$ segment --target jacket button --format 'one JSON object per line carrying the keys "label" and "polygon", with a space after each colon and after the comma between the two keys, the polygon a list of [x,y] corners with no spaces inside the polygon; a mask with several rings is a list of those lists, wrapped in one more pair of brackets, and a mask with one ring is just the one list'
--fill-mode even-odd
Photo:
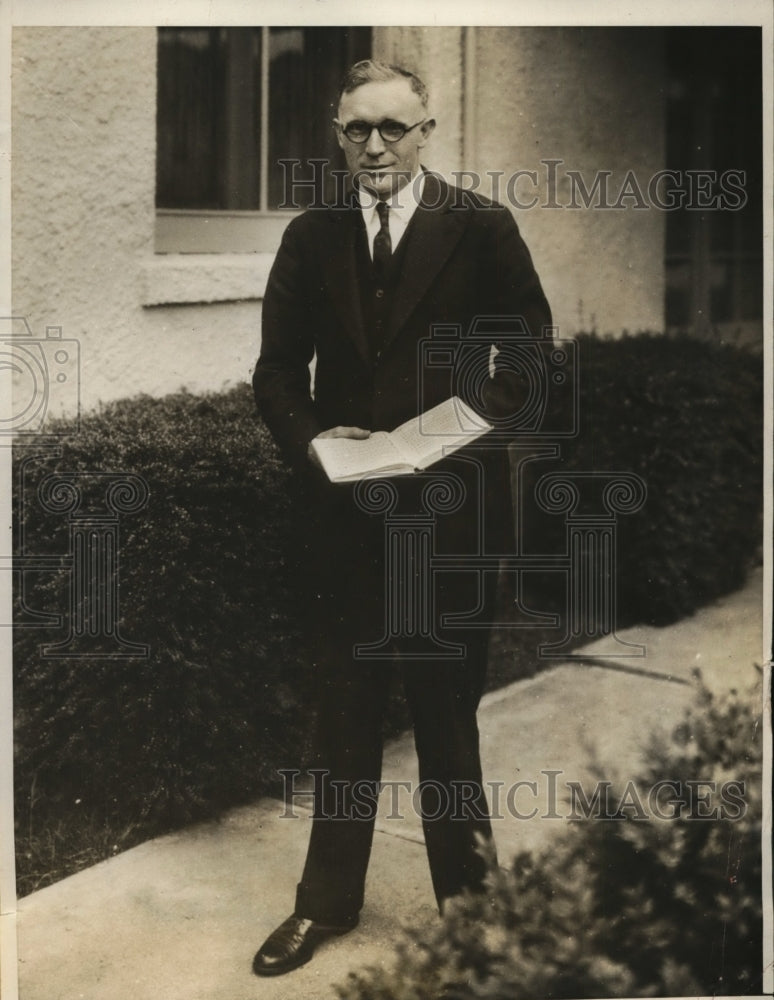
{"label": "jacket button", "polygon": [[384,289],[380,288],[376,289],[376,297],[381,299],[384,295]]}

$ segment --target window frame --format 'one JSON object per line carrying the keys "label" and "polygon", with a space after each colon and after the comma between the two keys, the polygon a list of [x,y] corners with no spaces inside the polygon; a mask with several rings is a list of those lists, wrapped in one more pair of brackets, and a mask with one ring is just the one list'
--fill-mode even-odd
{"label": "window frame", "polygon": [[171,209],[156,209],[154,250],[155,254],[208,254],[277,252],[283,233],[290,220],[301,213],[290,210],[267,212],[254,211]]}
{"label": "window frame", "polygon": [[[173,254],[218,254],[277,253],[284,230],[291,220],[301,214],[300,210],[266,208],[269,199],[270,97],[270,33],[272,25],[263,25],[261,30],[259,145],[259,202],[262,208],[255,210],[155,208],[154,251],[156,255]],[[371,29],[371,46],[373,46],[373,29]]]}

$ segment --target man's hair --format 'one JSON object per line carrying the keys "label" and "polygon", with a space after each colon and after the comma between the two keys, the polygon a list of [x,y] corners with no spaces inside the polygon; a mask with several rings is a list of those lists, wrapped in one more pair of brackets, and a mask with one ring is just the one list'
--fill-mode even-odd
{"label": "man's hair", "polygon": [[378,61],[367,59],[355,63],[347,72],[342,80],[339,92],[339,102],[343,95],[347,94],[368,83],[379,82],[385,82],[395,79],[406,79],[409,83],[413,92],[420,98],[423,107],[427,110],[429,96],[427,88],[422,80],[415,74],[399,66]]}

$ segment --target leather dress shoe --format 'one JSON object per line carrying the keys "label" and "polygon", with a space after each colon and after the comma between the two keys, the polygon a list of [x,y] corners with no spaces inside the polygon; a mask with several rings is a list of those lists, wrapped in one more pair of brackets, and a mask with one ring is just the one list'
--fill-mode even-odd
{"label": "leather dress shoe", "polygon": [[357,927],[358,920],[346,925],[328,925],[293,915],[284,921],[267,939],[256,954],[253,963],[253,970],[256,975],[263,976],[281,975],[300,967],[311,959],[317,946],[328,938],[345,934]]}

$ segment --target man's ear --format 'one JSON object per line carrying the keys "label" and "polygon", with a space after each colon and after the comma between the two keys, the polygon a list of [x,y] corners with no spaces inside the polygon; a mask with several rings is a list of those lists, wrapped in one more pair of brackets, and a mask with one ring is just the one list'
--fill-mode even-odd
{"label": "man's ear", "polygon": [[338,119],[333,119],[333,123],[338,145],[342,149],[344,149],[343,134]]}
{"label": "man's ear", "polygon": [[436,122],[434,118],[428,118],[419,129],[422,135],[422,141],[418,144],[420,148],[424,146],[427,141],[430,137],[436,125]]}

